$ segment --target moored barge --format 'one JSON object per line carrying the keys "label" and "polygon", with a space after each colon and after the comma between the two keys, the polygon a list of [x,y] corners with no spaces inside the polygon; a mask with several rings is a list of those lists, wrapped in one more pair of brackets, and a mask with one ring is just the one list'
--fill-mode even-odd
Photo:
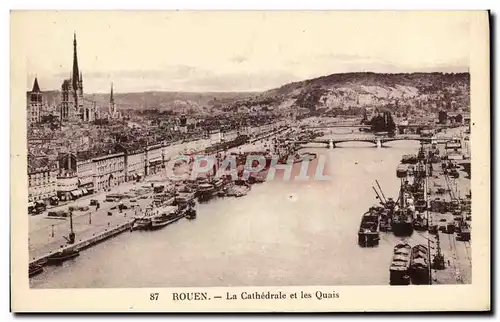
{"label": "moored barge", "polygon": [[38,265],[34,264],[36,265],[30,265],[29,268],[29,278],[33,277],[37,275],[38,275],[44,271],[43,267],[42,265]]}
{"label": "moored barge", "polygon": [[406,243],[400,243],[394,247],[392,260],[390,268],[390,285],[410,285],[410,277],[409,273],[411,252],[412,249],[410,245]]}
{"label": "moored barge", "polygon": [[426,246],[419,244],[412,248],[410,264],[410,272],[411,280],[412,284],[429,284],[430,279],[429,278],[429,254],[428,249]]}
{"label": "moored barge", "polygon": [[47,258],[47,264],[50,265],[59,265],[68,260],[79,256],[79,251],[75,249],[64,249],[52,255]]}
{"label": "moored barge", "polygon": [[360,227],[358,233],[358,244],[362,247],[371,247],[379,245],[380,235],[380,217],[376,207],[371,207],[369,211],[363,214],[361,220]]}

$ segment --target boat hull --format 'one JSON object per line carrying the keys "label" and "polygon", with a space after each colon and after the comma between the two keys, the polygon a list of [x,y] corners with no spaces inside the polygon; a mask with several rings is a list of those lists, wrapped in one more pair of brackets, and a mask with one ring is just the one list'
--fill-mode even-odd
{"label": "boat hull", "polygon": [[429,284],[430,279],[429,278],[430,271],[429,270],[429,259],[430,261],[429,253],[427,247],[421,245],[417,245],[412,248],[412,252],[410,268],[409,273],[410,271],[411,280],[412,284],[418,285]]}
{"label": "boat hull", "polygon": [[417,285],[424,285],[429,284],[429,270],[427,269],[412,269],[411,272],[411,283]]}
{"label": "boat hull", "polygon": [[409,285],[411,281],[409,274],[407,270],[403,271],[392,271],[391,269],[390,274],[390,284],[391,286],[402,285]]}
{"label": "boat hull", "polygon": [[79,256],[79,254],[78,252],[74,252],[76,253],[66,254],[61,256],[57,256],[49,257],[47,260],[47,264],[50,265],[59,265],[63,263],[65,261],[75,258]]}
{"label": "boat hull", "polygon": [[29,269],[29,278],[33,277],[40,274],[44,271],[43,267],[39,265],[35,265],[37,266],[31,267]]}
{"label": "boat hull", "polygon": [[168,220],[162,221],[152,221],[150,228],[150,229],[154,230],[157,229],[162,228],[175,222],[181,219],[184,216],[178,216],[176,217]]}
{"label": "boat hull", "polygon": [[215,195],[215,191],[205,191],[203,192],[199,192],[197,198],[198,196],[198,200],[202,202],[210,200]]}
{"label": "boat hull", "polygon": [[391,264],[389,271],[390,272],[389,285],[409,285],[411,280],[409,273],[411,259],[411,255],[412,249],[408,244],[399,244],[394,247],[394,252]]}
{"label": "boat hull", "polygon": [[379,245],[379,242],[380,238],[379,234],[373,233],[358,233],[358,245],[362,247],[374,247]]}
{"label": "boat hull", "polygon": [[411,222],[394,222],[393,220],[391,227],[393,232],[395,236],[402,237],[412,236],[414,230],[413,223]]}
{"label": "boat hull", "polygon": [[136,222],[138,221],[134,222],[133,227],[132,225],[132,230],[147,230],[151,228],[151,221],[147,222]]}

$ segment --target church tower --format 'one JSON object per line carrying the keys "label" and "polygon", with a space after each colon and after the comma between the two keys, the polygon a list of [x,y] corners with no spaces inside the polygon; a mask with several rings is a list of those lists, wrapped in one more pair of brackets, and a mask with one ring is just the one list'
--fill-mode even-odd
{"label": "church tower", "polygon": [[38,83],[37,77],[35,77],[33,87],[31,93],[30,91],[28,106],[28,123],[32,124],[41,122],[42,111],[43,107],[43,96]]}

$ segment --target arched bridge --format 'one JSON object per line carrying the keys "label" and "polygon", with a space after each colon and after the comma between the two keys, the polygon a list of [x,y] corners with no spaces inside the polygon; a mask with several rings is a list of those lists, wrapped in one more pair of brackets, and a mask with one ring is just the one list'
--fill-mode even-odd
{"label": "arched bridge", "polygon": [[289,142],[298,145],[302,145],[310,143],[315,143],[324,144],[328,147],[335,148],[337,144],[347,142],[363,142],[372,143],[377,146],[383,146],[384,143],[395,141],[410,141],[431,142],[431,138],[424,138],[418,135],[399,135],[391,137],[385,136],[386,137],[379,136],[357,136],[340,138],[322,139],[304,140],[292,141]]}

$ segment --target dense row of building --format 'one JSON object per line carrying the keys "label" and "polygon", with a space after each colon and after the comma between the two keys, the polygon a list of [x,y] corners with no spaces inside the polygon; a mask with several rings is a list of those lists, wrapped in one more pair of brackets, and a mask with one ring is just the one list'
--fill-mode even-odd
{"label": "dense row of building", "polygon": [[[189,147],[189,143],[178,142],[173,144],[159,143],[143,146],[135,144],[117,143],[112,150],[95,156],[91,156],[83,151],[75,153],[61,153],[57,155],[41,156],[28,155],[28,182],[29,202],[43,202],[47,204],[54,200],[69,200],[78,198],[84,195],[106,191],[125,182],[138,181],[148,176],[160,173],[174,156],[185,151]],[[201,149],[226,141],[233,140],[241,133],[237,131],[225,132],[215,131],[202,143],[191,142]],[[250,128],[245,131],[244,135],[249,137],[265,134],[283,125],[283,121],[275,124],[262,125],[258,127]]]}
{"label": "dense row of building", "polygon": [[167,155],[167,147],[161,143],[138,150],[130,150],[122,146],[117,146],[116,151],[121,151],[89,159],[83,159],[80,155],[69,153],[61,155],[55,160],[48,157],[28,157],[29,168],[28,173],[29,182],[28,189],[30,202],[40,201],[49,202],[55,197],[59,200],[67,200],[74,199],[87,194],[104,191],[128,181],[136,181],[146,176],[158,173],[169,159]]}

